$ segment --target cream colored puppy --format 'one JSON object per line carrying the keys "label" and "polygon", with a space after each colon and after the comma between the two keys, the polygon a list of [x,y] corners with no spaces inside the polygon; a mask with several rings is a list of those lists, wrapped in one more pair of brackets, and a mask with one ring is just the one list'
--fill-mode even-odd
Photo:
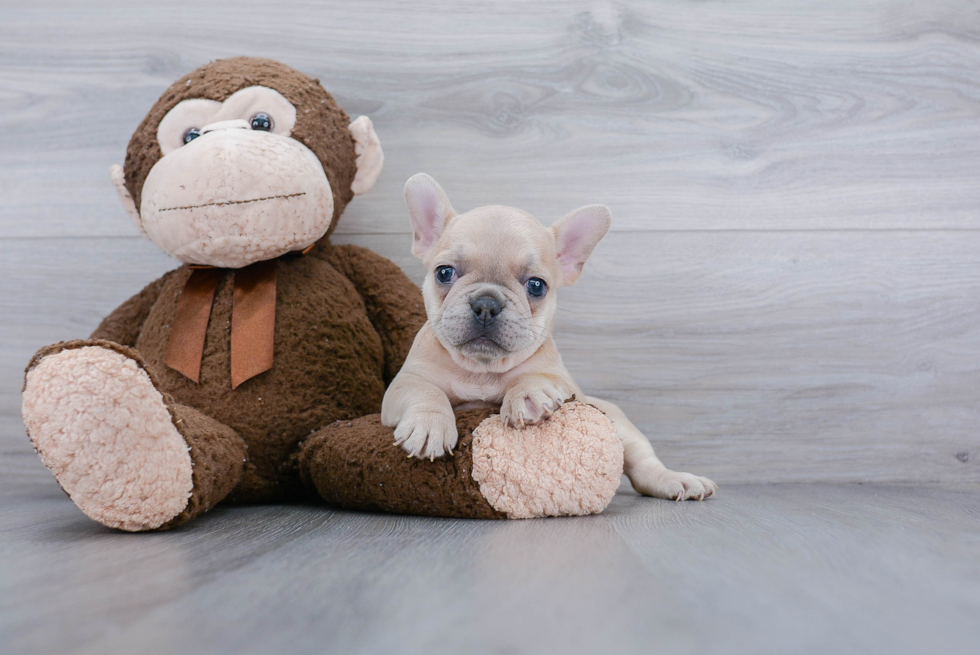
{"label": "cream colored puppy", "polygon": [[406,183],[405,193],[414,233],[413,252],[428,268],[422,288],[428,319],[419,332],[404,365],[383,396],[382,422],[395,430],[395,439],[412,456],[434,458],[452,450],[458,439],[453,409],[480,406],[499,407],[502,418],[511,426],[534,424],[547,417],[572,396],[599,407],[613,422],[624,445],[625,471],[635,489],[643,494],[670,499],[702,499],[714,495],[718,486],[704,477],[669,470],[658,460],[649,441],[614,404],[584,395],[566,369],[551,337],[557,288],[575,283],[588,256],[610,227],[611,213],[604,205],[591,205],[572,211],[549,229],[523,210],[502,206],[487,206],[457,215],[439,184],[426,174],[417,174]]}

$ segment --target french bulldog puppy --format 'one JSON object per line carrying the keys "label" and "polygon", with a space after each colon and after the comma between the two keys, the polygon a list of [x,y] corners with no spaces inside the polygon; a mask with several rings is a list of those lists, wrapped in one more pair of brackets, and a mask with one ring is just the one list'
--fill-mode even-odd
{"label": "french bulldog puppy", "polygon": [[382,423],[395,429],[395,440],[412,456],[435,458],[451,452],[458,439],[454,409],[482,406],[499,407],[502,419],[512,427],[541,422],[571,396],[600,408],[612,420],[624,445],[625,471],[636,491],[646,495],[677,500],[710,498],[718,487],[707,478],[667,469],[656,456],[649,441],[615,404],[584,395],[564,366],[551,335],[558,287],[575,283],[588,257],[609,228],[612,213],[604,205],[591,205],[572,211],[548,229],[527,212],[504,206],[484,206],[457,216],[441,186],[428,175],[418,173],[406,182],[405,193],[414,233],[413,254],[424,262],[427,272],[422,288],[428,320],[417,335],[407,359],[383,397]]}

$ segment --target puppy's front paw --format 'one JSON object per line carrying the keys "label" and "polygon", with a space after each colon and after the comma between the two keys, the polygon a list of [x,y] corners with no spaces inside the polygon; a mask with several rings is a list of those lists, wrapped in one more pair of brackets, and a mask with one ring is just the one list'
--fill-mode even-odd
{"label": "puppy's front paw", "polygon": [[412,456],[427,458],[431,460],[452,450],[458,439],[455,416],[439,411],[416,410],[406,413],[399,422],[394,432],[395,442],[400,445]]}
{"label": "puppy's front paw", "polygon": [[500,415],[505,424],[511,427],[522,427],[526,425],[534,425],[547,418],[560,407],[569,395],[566,390],[551,382],[534,385],[517,384],[506,393],[501,406]]}
{"label": "puppy's front paw", "polygon": [[633,487],[643,495],[680,501],[689,499],[702,500],[712,497],[717,493],[718,487],[714,482],[707,478],[684,472],[677,472],[661,467],[640,467],[631,472],[629,477]]}

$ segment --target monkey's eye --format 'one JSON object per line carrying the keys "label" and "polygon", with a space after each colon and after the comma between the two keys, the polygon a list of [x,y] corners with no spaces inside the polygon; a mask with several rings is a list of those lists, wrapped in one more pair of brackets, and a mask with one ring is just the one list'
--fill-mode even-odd
{"label": "monkey's eye", "polygon": [[273,128],[273,122],[271,117],[265,113],[258,113],[251,118],[250,122],[252,130],[271,131]]}
{"label": "monkey's eye", "polygon": [[530,278],[526,283],[527,294],[533,297],[541,297],[545,295],[547,291],[547,284],[539,278]]}
{"label": "monkey's eye", "polygon": [[183,139],[183,143],[186,144],[193,140],[201,135],[199,128],[193,127],[184,132]]}
{"label": "monkey's eye", "polygon": [[456,276],[456,270],[451,266],[445,265],[443,266],[439,266],[436,270],[436,277],[439,282],[443,284],[448,284],[452,282]]}

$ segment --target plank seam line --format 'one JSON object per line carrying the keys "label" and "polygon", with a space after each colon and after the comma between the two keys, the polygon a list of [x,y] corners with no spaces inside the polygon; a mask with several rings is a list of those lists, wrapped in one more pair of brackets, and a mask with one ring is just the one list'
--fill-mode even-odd
{"label": "plank seam line", "polygon": [[[980,228],[831,228],[809,229],[671,229],[639,230],[611,230],[610,234],[763,234],[864,233],[980,233]],[[64,235],[52,236],[30,235],[1,235],[0,241],[90,240],[124,240],[143,241],[144,237],[137,235]],[[407,231],[340,232],[333,232],[333,237],[411,236],[411,232]]]}

